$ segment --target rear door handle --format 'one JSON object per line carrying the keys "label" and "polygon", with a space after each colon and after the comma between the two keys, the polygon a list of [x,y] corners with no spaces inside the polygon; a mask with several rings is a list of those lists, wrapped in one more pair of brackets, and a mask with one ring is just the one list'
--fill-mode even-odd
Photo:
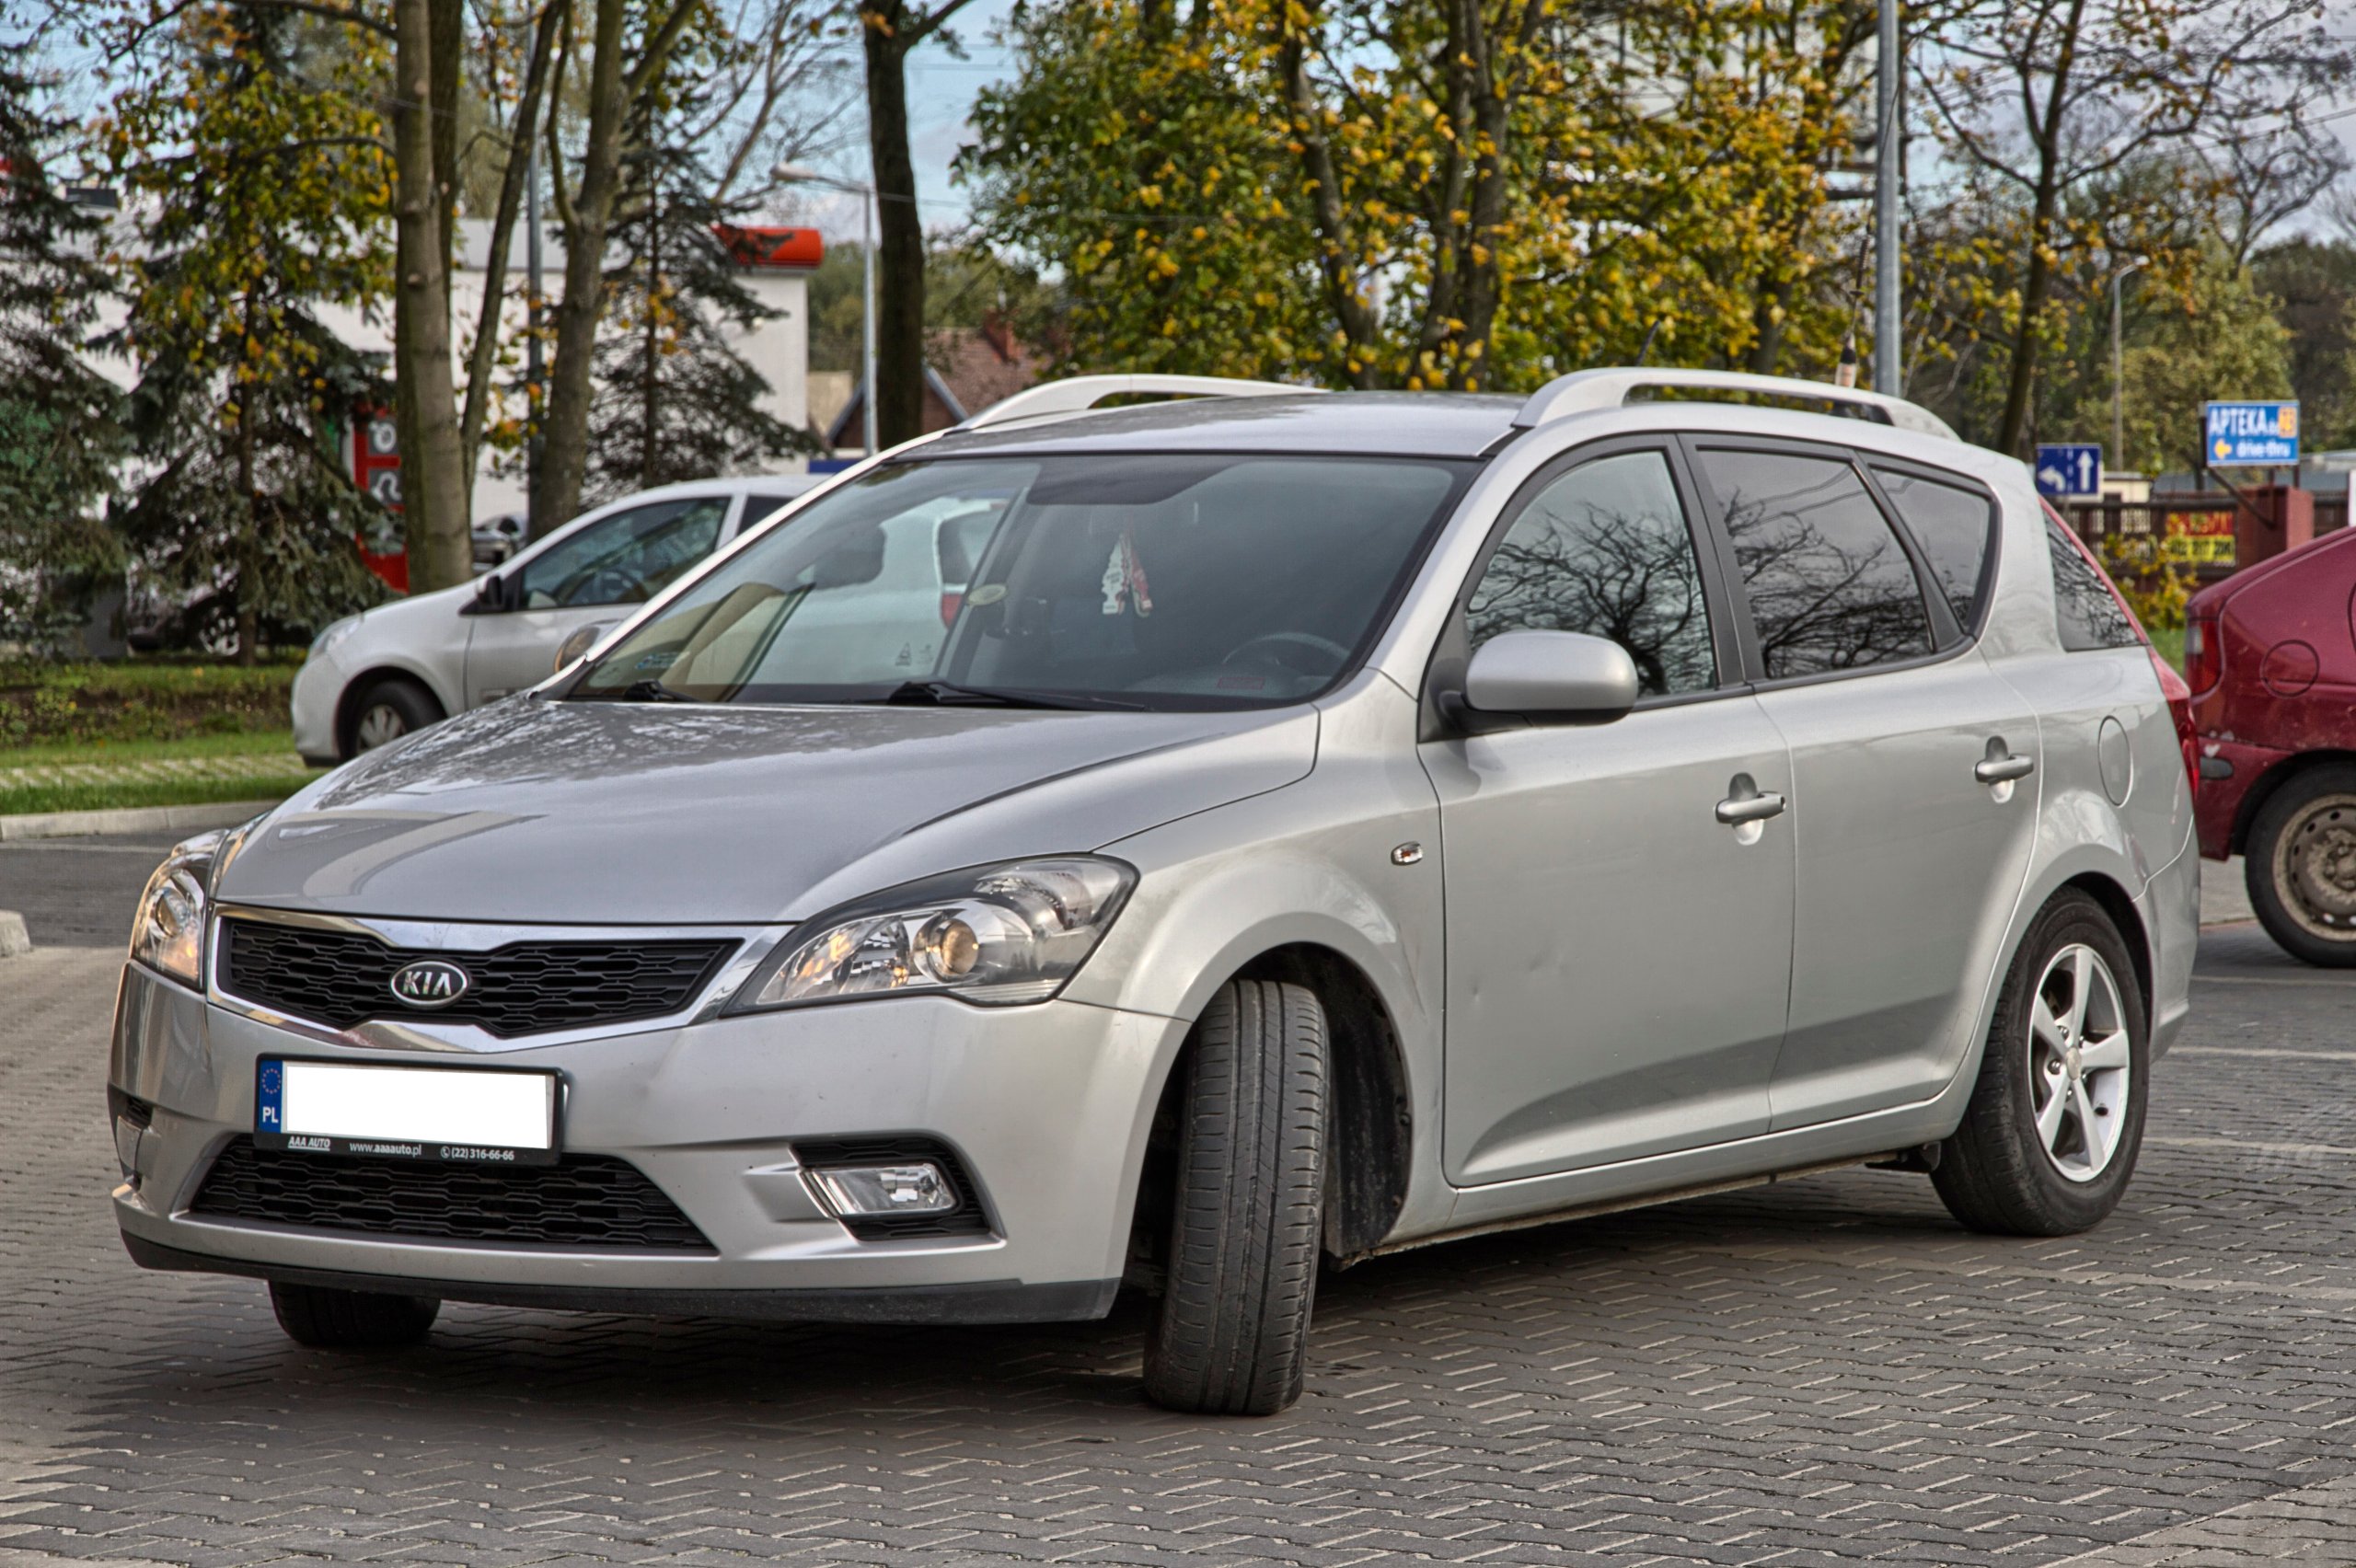
{"label": "rear door handle", "polygon": [[1751,783],[1746,775],[1737,780],[1737,792],[1717,803],[1715,809],[1715,819],[1721,824],[1731,826],[1761,822],[1783,813],[1786,808],[1786,797],[1781,793],[1757,791],[1754,787],[1745,793],[1742,788]]}
{"label": "rear door handle", "polygon": [[2036,766],[2035,759],[2026,755],[2011,754],[1989,756],[1976,765],[1974,770],[1975,780],[1986,786],[2019,780],[2032,773]]}

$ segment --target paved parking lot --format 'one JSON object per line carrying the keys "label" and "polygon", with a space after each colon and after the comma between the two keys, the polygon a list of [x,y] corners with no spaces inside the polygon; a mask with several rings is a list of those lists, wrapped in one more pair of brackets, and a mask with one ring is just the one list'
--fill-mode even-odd
{"label": "paved parking lot", "polygon": [[[260,1287],[245,1281],[140,1274],[121,1254],[103,1203],[111,1162],[99,1106],[114,951],[60,946],[0,964],[0,1568],[67,1560],[210,1564],[377,1561],[457,1563],[1376,1562],[2036,1564],[2356,1563],[2356,982],[2297,967],[2246,926],[2210,933],[2192,1029],[2161,1072],[2142,1170],[2122,1211],[2093,1236],[2047,1242],[1989,1241],[1958,1230],[1920,1177],[1859,1170],[1380,1260],[1325,1280],[1306,1399],[1266,1422],[1177,1417],[1148,1408],[1138,1390],[1139,1314],[1047,1330],[842,1329],[628,1320],[453,1306],[427,1347],[368,1357],[308,1353],[280,1338]],[[81,911],[69,876],[41,894],[35,940],[112,940],[128,907]],[[19,848],[0,846],[0,904],[34,888]],[[87,849],[92,888],[138,857]]]}

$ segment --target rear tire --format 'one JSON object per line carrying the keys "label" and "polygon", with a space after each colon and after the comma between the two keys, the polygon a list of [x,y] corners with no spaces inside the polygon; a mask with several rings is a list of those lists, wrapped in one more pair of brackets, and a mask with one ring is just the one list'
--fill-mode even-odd
{"label": "rear tire", "polygon": [[1316,995],[1304,986],[1244,978],[1222,986],[1195,1028],[1184,1062],[1172,1209],[1163,1293],[1148,1329],[1144,1364],[1146,1393],[1164,1408],[1192,1412],[1266,1415],[1288,1407],[1301,1392],[1322,1234],[1327,1070],[1326,1020]]}
{"label": "rear tire", "polygon": [[273,1310],[282,1330],[298,1343],[314,1348],[346,1350],[396,1348],[424,1341],[442,1305],[437,1298],[388,1295],[274,1282],[269,1286]]}
{"label": "rear tire", "polygon": [[2049,1237],[2085,1231],[2112,1213],[2131,1178],[2143,1128],[2148,1080],[2148,1035],[2142,1000],[2126,943],[2102,905],[2083,892],[2064,890],[2037,915],[2014,958],[1995,1009],[1977,1084],[1959,1129],[1945,1143],[1932,1180],[1950,1213],[1970,1229],[1991,1234]]}
{"label": "rear tire", "polygon": [[2356,765],[2330,764],[2307,767],[2287,781],[2266,801],[2253,820],[2246,846],[2245,878],[2253,908],[2267,932],[2286,952],[2310,964],[2327,967],[2356,967]]}
{"label": "rear tire", "polygon": [[352,702],[341,738],[346,760],[439,722],[446,717],[438,700],[421,683],[404,676],[384,676],[372,681]]}

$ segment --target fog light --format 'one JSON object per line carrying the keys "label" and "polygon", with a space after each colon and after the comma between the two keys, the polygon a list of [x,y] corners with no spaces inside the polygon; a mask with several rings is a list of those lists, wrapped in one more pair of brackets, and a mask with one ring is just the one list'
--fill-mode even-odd
{"label": "fog light", "polygon": [[884,1166],[844,1167],[809,1171],[809,1175],[837,1216],[858,1216],[943,1213],[958,1206],[957,1193],[940,1168],[930,1162]]}

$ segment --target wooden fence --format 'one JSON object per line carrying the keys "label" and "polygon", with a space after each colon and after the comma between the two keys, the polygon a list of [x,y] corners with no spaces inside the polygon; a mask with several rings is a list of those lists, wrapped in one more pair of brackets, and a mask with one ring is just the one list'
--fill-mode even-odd
{"label": "wooden fence", "polygon": [[[2212,492],[2165,492],[2140,503],[2111,500],[2066,503],[2062,512],[2084,539],[2100,552],[2108,542],[2114,556],[2129,552],[2145,561],[2176,563],[2191,568],[2199,581],[2205,583],[2231,574],[2241,564],[2236,556],[2236,521],[2244,507],[2233,495]],[[2344,493],[2314,497],[2314,531],[2317,536],[2350,525],[2349,497]],[[2269,492],[2262,491],[2251,498],[2262,506]]]}

